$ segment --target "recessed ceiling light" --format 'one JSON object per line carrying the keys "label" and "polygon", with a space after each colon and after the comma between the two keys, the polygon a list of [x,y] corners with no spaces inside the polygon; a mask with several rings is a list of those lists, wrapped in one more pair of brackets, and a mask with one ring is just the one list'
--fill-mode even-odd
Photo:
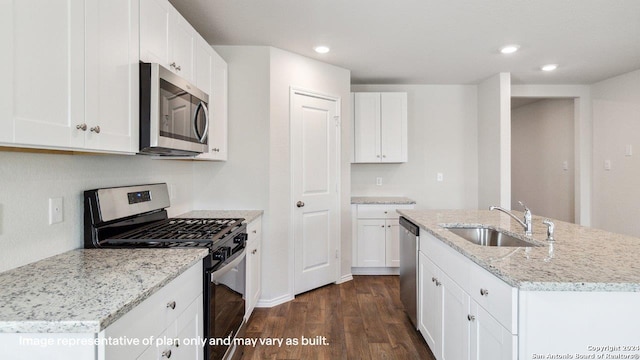
{"label": "recessed ceiling light", "polygon": [[520,45],[515,45],[515,44],[513,45],[509,45],[503,46],[500,50],[501,53],[504,54],[510,54],[514,53],[519,50]]}
{"label": "recessed ceiling light", "polygon": [[330,50],[330,48],[326,46],[316,46],[314,49],[317,53],[322,54],[328,53]]}
{"label": "recessed ceiling light", "polygon": [[556,64],[548,64],[541,67],[541,70],[546,71],[552,71],[556,69],[557,69],[558,65]]}

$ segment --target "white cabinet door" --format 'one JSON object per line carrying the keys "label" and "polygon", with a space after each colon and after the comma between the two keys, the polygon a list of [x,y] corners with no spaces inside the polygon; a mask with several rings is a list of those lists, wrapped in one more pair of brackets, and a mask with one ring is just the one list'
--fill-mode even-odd
{"label": "white cabinet door", "polygon": [[368,219],[366,220],[358,220],[358,229],[357,244],[358,248],[357,265],[359,267],[384,267],[386,260],[385,256],[386,246],[385,235],[386,237],[385,220],[377,219]]}
{"label": "white cabinet door", "polygon": [[211,102],[212,92],[212,86],[213,78],[212,73],[213,61],[212,56],[213,48],[200,36],[196,34],[195,44],[194,71],[195,85],[201,90],[208,94]]}
{"label": "white cabinet door", "polygon": [[172,353],[171,359],[184,360],[203,360],[203,348],[197,344],[192,344],[184,343],[184,340],[191,339],[199,339],[203,338],[203,330],[204,326],[203,319],[203,310],[202,308],[203,298],[201,294],[190,305],[176,320],[175,326],[177,335],[176,337],[177,343],[170,349]]}
{"label": "white cabinet door", "polygon": [[169,23],[170,19],[169,14],[169,3],[165,0],[140,0],[140,60],[144,62],[153,63],[157,63],[169,69]]}
{"label": "white cabinet door", "polygon": [[138,0],[112,0],[107,2],[96,0],[85,0],[86,19],[85,23],[86,33],[85,41],[86,77],[85,84],[86,138],[85,149],[115,152],[135,153],[138,149],[138,128],[139,110],[138,106],[139,80],[139,32],[138,28],[139,8]]}
{"label": "white cabinet door", "polygon": [[380,107],[380,93],[353,93],[354,120],[354,155],[356,163],[365,163],[380,162],[381,158],[381,145],[380,141],[381,131],[381,125],[380,120],[381,116]]}
{"label": "white cabinet door", "polygon": [[395,163],[407,161],[407,93],[381,93],[381,111],[381,150],[382,162],[391,162]]}
{"label": "white cabinet door", "polygon": [[194,158],[197,160],[203,160],[226,161],[228,156],[228,67],[226,62],[211,48],[212,64],[212,93],[209,100],[209,121],[208,142],[209,148],[207,153],[203,153]]}
{"label": "white cabinet door", "polygon": [[435,264],[428,259],[423,252],[419,251],[418,275],[419,283],[418,324],[418,328],[427,343],[437,359],[440,359],[442,351],[442,293],[441,280],[438,279],[439,271]]}
{"label": "white cabinet door", "polygon": [[468,359],[469,355],[469,345],[470,325],[467,317],[470,313],[470,296],[460,288],[456,283],[443,273],[441,273],[439,279],[442,285],[442,355],[441,360],[447,360]]}
{"label": "white cabinet door", "polygon": [[193,68],[195,34],[196,33],[192,26],[169,4],[169,15],[170,19],[169,28],[170,53],[169,62],[169,69],[188,81],[195,84]]}
{"label": "white cabinet door", "polygon": [[385,224],[386,226],[385,243],[386,247],[385,258],[385,263],[387,267],[400,267],[400,252],[399,233],[400,229],[399,224],[399,220],[386,220]]}
{"label": "white cabinet door", "polygon": [[33,1],[15,0],[3,1],[0,13],[0,42],[2,49],[0,56],[0,66],[5,69],[0,88],[0,142],[24,146],[32,146],[50,148],[78,148],[84,146],[84,132],[75,128],[84,122],[84,24],[84,0]]}
{"label": "white cabinet door", "polygon": [[245,318],[248,320],[261,294],[261,231],[261,217],[249,223],[247,227],[248,239],[247,243],[246,264],[246,293],[245,297],[246,301],[246,307]]}
{"label": "white cabinet door", "polygon": [[470,360],[477,360],[491,359],[500,360],[511,360],[517,358],[515,352],[517,335],[513,335],[484,309],[476,303],[472,301],[471,305],[470,326]]}

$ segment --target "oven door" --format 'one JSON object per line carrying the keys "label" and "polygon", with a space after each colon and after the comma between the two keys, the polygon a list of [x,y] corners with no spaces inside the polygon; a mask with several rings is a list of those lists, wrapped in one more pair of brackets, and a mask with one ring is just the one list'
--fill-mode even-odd
{"label": "oven door", "polygon": [[245,248],[239,253],[217,270],[206,273],[208,280],[206,302],[205,321],[206,335],[209,339],[213,338],[222,344],[217,345],[206,345],[205,350],[205,360],[214,360],[223,359],[228,351],[233,351],[233,346],[224,345],[222,339],[233,339],[244,322],[245,308]]}

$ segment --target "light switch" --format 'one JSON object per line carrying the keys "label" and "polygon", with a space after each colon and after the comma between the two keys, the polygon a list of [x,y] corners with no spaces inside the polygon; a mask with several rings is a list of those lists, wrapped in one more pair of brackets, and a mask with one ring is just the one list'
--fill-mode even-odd
{"label": "light switch", "polygon": [[438,182],[442,182],[443,180],[443,173],[437,173],[437,180]]}
{"label": "light switch", "polygon": [[377,177],[376,180],[376,185],[378,186],[382,186],[382,177]]}
{"label": "light switch", "polygon": [[568,161],[564,160],[566,161],[563,161],[563,170],[566,171],[570,168],[569,167]]}
{"label": "light switch", "polygon": [[611,161],[609,160],[605,160],[604,163],[604,169],[608,171],[612,170],[611,169]]}
{"label": "light switch", "polygon": [[629,156],[628,157],[632,156],[632,146],[631,144],[627,144],[625,147],[625,156]]}

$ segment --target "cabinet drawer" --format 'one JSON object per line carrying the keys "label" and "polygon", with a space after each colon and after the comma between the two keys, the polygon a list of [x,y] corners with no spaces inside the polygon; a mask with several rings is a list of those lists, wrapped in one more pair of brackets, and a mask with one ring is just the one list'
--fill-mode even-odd
{"label": "cabinet drawer", "polygon": [[511,286],[479,266],[475,264],[470,264],[470,286],[467,290],[473,299],[507,329],[513,334],[517,334],[517,289]]}
{"label": "cabinet drawer", "polygon": [[255,240],[260,238],[261,236],[262,229],[261,224],[261,217],[259,217],[247,225],[248,241],[250,243]]}
{"label": "cabinet drawer", "polygon": [[402,205],[400,204],[395,204],[393,205],[358,205],[357,210],[357,218],[362,219],[372,218],[379,219],[395,219],[399,218],[399,214],[396,211],[396,209],[413,209],[415,205],[407,204]]}
{"label": "cabinet drawer", "polygon": [[428,257],[445,273],[461,287],[466,290],[469,283],[469,274],[470,260],[457,252],[432,235],[423,230],[420,233],[420,245],[419,249]]}

